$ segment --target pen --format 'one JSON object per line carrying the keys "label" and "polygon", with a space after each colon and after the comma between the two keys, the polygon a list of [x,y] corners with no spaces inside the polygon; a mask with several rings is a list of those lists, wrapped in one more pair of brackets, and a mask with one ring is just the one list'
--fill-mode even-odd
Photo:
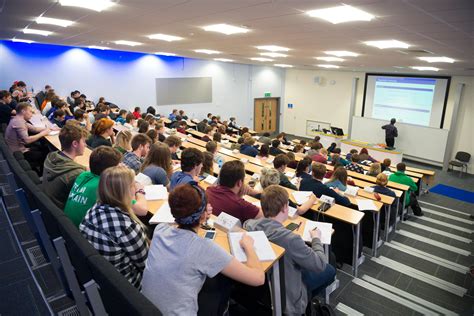
{"label": "pen", "polygon": [[296,230],[297,231],[298,231],[302,223],[303,222],[299,222],[298,226]]}

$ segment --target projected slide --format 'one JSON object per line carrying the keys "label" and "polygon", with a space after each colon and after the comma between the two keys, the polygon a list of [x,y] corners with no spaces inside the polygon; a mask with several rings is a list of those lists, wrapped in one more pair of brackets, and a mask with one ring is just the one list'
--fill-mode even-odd
{"label": "projected slide", "polygon": [[436,87],[436,79],[428,78],[392,77],[377,77],[375,81],[375,87],[372,111],[372,117],[380,119],[389,120],[393,117],[402,122],[426,126],[430,126],[430,120],[431,118]]}

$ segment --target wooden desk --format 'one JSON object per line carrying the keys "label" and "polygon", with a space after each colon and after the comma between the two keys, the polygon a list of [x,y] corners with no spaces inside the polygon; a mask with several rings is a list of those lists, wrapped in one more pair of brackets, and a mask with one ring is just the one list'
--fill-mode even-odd
{"label": "wooden desk", "polygon": [[385,158],[390,158],[392,162],[396,164],[402,162],[403,154],[399,152],[391,150],[387,150],[382,148],[378,148],[371,144],[363,142],[351,140],[341,140],[341,150],[344,152],[350,152],[351,149],[357,149],[359,153],[361,148],[365,148],[369,151],[369,155],[382,162]]}

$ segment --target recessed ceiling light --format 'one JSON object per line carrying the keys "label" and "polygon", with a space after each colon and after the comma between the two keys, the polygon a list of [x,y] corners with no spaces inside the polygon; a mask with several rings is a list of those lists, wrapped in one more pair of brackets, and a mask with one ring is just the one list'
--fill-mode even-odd
{"label": "recessed ceiling light", "polygon": [[399,66],[392,66],[395,68],[402,69],[406,68],[407,67]]}
{"label": "recessed ceiling light", "polygon": [[28,43],[29,44],[34,42],[36,42],[32,40],[20,39],[13,38],[12,40],[11,38],[11,41],[16,42]]}
{"label": "recessed ceiling light", "polygon": [[178,56],[174,53],[164,52],[157,52],[154,54],[158,55],[169,56]]}
{"label": "recessed ceiling light", "polygon": [[209,25],[202,28],[206,31],[218,32],[227,35],[229,35],[241,33],[246,33],[250,31],[249,29],[241,27],[239,27],[227,24],[216,24],[212,25]]}
{"label": "recessed ceiling light", "polygon": [[34,34],[38,35],[47,36],[53,33],[54,32],[49,31],[33,29],[23,29],[23,33],[26,34]]}
{"label": "recessed ceiling light", "polygon": [[52,18],[44,17],[41,16],[36,19],[36,23],[39,24],[46,24],[55,25],[63,27],[67,27],[75,23],[73,21],[61,19]]}
{"label": "recessed ceiling light", "polygon": [[89,49],[95,49],[102,50],[106,50],[110,49],[110,48],[102,46],[97,46],[91,45],[93,46],[88,46]]}
{"label": "recessed ceiling light", "polygon": [[120,45],[135,46],[142,45],[142,43],[138,42],[123,40],[118,40],[120,41],[115,41],[115,44]]}
{"label": "recessed ceiling light", "polygon": [[455,61],[454,59],[447,57],[418,57],[418,59],[431,63],[440,62],[450,63],[454,63]]}
{"label": "recessed ceiling light", "polygon": [[318,64],[317,66],[321,68],[339,68],[341,67],[337,65],[327,64]]}
{"label": "recessed ceiling light", "polygon": [[252,57],[254,58],[250,58],[250,60],[264,62],[270,62],[275,60],[267,58],[259,57]]}
{"label": "recessed ceiling light", "polygon": [[412,45],[396,40],[382,40],[378,41],[368,41],[364,42],[366,45],[376,47],[380,49],[395,48],[408,48]]}
{"label": "recessed ceiling light", "polygon": [[435,67],[431,67],[417,66],[413,66],[409,68],[415,69],[421,71],[439,71],[440,69]]}
{"label": "recessed ceiling light", "polygon": [[263,46],[257,46],[256,48],[260,50],[265,50],[273,52],[285,51],[286,52],[290,50],[289,48],[273,45],[265,45]]}
{"label": "recessed ceiling light", "polygon": [[359,54],[353,52],[347,51],[325,51],[324,53],[328,55],[331,55],[339,57],[357,57]]}
{"label": "recessed ceiling light", "polygon": [[284,64],[274,64],[274,66],[285,68],[292,68],[293,66],[294,65]]}
{"label": "recessed ceiling light", "polygon": [[183,38],[181,37],[171,35],[163,34],[151,34],[153,35],[149,35],[148,38],[153,39],[168,41],[169,42],[183,40]]}
{"label": "recessed ceiling light", "polygon": [[315,57],[315,59],[320,60],[326,61],[329,62],[340,62],[344,61],[344,59],[337,57],[332,57],[328,56],[326,57]]}
{"label": "recessed ceiling light", "polygon": [[347,5],[340,6],[324,9],[313,10],[306,12],[309,16],[314,17],[320,18],[332,23],[335,24],[353,21],[371,21],[375,16],[369,13],[351,6]]}
{"label": "recessed ceiling light", "polygon": [[205,49],[198,49],[193,51],[196,51],[194,52],[201,53],[210,55],[215,54],[219,54],[222,52],[213,50]]}
{"label": "recessed ceiling light", "polygon": [[276,58],[277,57],[287,57],[288,55],[280,53],[272,52],[267,52],[263,53],[260,53],[260,55],[270,57]]}
{"label": "recessed ceiling light", "polygon": [[108,0],[59,0],[60,4],[63,6],[68,6],[79,7],[92,10],[99,12],[100,12],[111,7],[116,4],[115,2]]}
{"label": "recessed ceiling light", "polygon": [[223,58],[216,58],[213,60],[217,61],[226,62],[232,62],[235,60]]}

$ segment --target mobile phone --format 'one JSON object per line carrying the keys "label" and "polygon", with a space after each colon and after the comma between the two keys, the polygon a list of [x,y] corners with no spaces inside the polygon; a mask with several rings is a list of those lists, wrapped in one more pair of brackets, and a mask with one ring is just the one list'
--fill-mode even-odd
{"label": "mobile phone", "polygon": [[205,234],[204,238],[213,240],[215,238],[216,232],[214,231],[207,231]]}
{"label": "mobile phone", "polygon": [[299,225],[295,223],[289,223],[286,227],[288,230],[293,231],[297,229],[300,225]]}

